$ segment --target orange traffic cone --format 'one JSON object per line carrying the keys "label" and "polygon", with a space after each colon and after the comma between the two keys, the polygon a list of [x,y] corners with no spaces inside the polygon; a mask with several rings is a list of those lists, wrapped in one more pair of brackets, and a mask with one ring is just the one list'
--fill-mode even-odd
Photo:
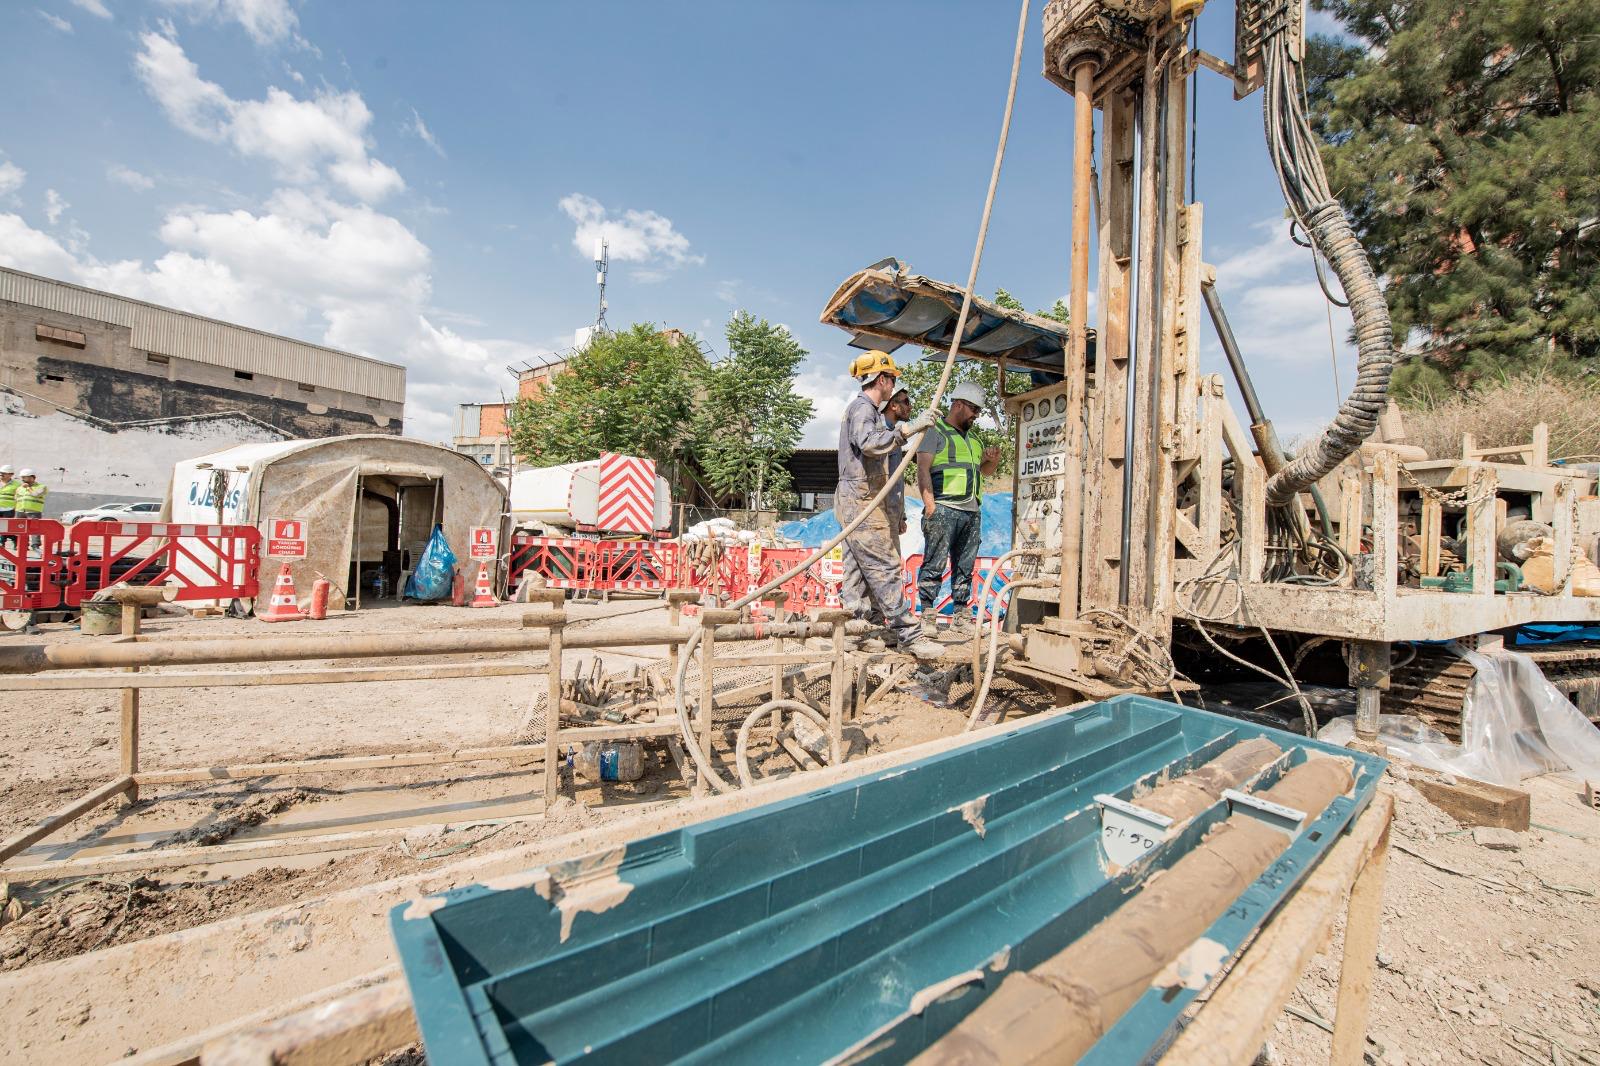
{"label": "orange traffic cone", "polygon": [[289,563],[285,562],[278,576],[268,608],[265,612],[257,612],[257,618],[266,622],[279,622],[303,620],[306,616],[298,607],[297,597]]}
{"label": "orange traffic cone", "polygon": [[481,563],[476,583],[474,596],[470,604],[472,608],[493,607],[498,606],[498,602],[494,595],[488,570],[487,563]]}

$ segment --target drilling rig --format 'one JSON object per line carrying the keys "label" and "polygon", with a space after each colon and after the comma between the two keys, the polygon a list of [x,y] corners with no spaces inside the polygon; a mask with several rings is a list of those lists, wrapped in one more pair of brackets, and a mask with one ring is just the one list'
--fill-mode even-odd
{"label": "drilling rig", "polygon": [[[1002,390],[1018,370],[1030,373],[1031,388],[1003,398],[1015,434],[1013,555],[1023,578],[1011,610],[1004,671],[1050,688],[1061,701],[1188,688],[1174,661],[1174,642],[1224,654],[1248,637],[1270,648],[1285,684],[1297,688],[1278,643],[1342,650],[1347,683],[1357,691],[1357,735],[1374,740],[1385,692],[1412,708],[1431,680],[1396,670],[1417,661],[1417,642],[1484,637],[1531,623],[1600,621],[1600,599],[1581,595],[1598,522],[1593,472],[1553,466],[1533,447],[1520,465],[1468,450],[1461,460],[1434,460],[1371,438],[1385,415],[1394,354],[1391,322],[1375,272],[1328,184],[1303,105],[1304,8],[1300,0],[1238,0],[1231,62],[1190,43],[1201,0],[1050,0],[1043,13],[1044,76],[1071,96],[1074,126],[1069,326],[977,300],[956,344],[961,291],[888,258],[850,276],[827,303],[821,320],[849,331],[854,347],[955,346],[956,358],[996,363]],[[1267,151],[1290,217],[1337,279],[1352,309],[1358,355],[1358,380],[1321,437],[1290,458],[1261,405],[1202,253],[1204,206],[1190,198],[1185,131],[1191,78],[1198,70],[1228,77],[1239,100],[1261,93]],[[1540,589],[1504,579],[1508,519],[1532,521],[1550,545],[1550,576]],[[1591,716],[1600,716],[1592,652],[1565,652],[1563,686]],[[1236,417],[1222,376],[1200,372],[1202,319],[1211,318],[1250,425]],[[1459,736],[1465,724],[1446,699],[1433,716]],[[1098,322],[1088,327],[1091,257],[1097,266]],[[1391,649],[1410,644],[1411,657],[1396,665]]]}

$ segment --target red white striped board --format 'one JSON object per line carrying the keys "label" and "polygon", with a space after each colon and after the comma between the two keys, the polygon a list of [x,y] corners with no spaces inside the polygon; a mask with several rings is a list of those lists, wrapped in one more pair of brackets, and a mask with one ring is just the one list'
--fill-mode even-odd
{"label": "red white striped board", "polygon": [[648,534],[652,532],[655,500],[655,462],[651,460],[603,452],[600,459],[599,490],[596,526],[603,531]]}

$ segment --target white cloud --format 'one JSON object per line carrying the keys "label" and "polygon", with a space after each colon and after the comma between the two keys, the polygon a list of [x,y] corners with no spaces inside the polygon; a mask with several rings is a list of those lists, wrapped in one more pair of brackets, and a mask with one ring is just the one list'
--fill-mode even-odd
{"label": "white cloud", "polygon": [[[676,230],[671,220],[653,211],[626,210],[615,215],[598,201],[581,193],[574,193],[560,199],[559,206],[576,224],[572,245],[586,257],[593,255],[597,240],[603,237],[608,242],[610,259],[620,262],[658,263],[674,267],[704,263],[704,257],[691,253],[690,241]],[[645,281],[660,279],[638,278]]]}
{"label": "white cloud", "polygon": [[724,303],[735,304],[739,299],[737,290],[740,284],[737,280],[719,282],[713,294],[716,299]]}
{"label": "white cloud", "polygon": [[51,188],[46,191],[44,213],[51,226],[57,224],[65,210],[70,206],[55,189]]}
{"label": "white cloud", "polygon": [[36,9],[36,13],[50,26],[60,32],[70,34],[74,32],[74,28],[69,20],[41,9]]}
{"label": "white cloud", "polygon": [[151,31],[141,35],[142,48],[135,58],[135,69],[147,88],[176,126],[205,140],[230,144],[242,155],[272,162],[280,179],[298,184],[311,184],[324,175],[364,201],[375,202],[404,188],[404,180],[395,169],[369,156],[367,131],[373,115],[358,92],[324,92],[305,100],[277,87],[269,87],[263,100],[233,100],[217,83],[206,81],[175,39]]}
{"label": "white cloud", "polygon": [[549,349],[509,339],[464,336],[430,311],[432,261],[429,249],[399,221],[367,206],[339,203],[325,194],[284,188],[255,210],[217,211],[187,208],[168,213],[158,232],[166,250],[154,260],[102,261],[29,226],[15,214],[0,214],[0,265],[6,265],[404,364],[408,367],[407,434],[438,440],[449,438],[455,404],[497,397],[509,387],[503,369],[509,363],[547,353]]}
{"label": "white cloud", "polygon": [[431,130],[426,124],[419,112],[413,107],[412,112],[412,121],[402,128],[407,131],[414,134],[443,159],[447,155]]}
{"label": "white cloud", "polygon": [[260,45],[274,44],[294,35],[298,27],[297,15],[287,0],[160,0],[165,6],[183,11],[191,20],[205,19],[237,22]]}
{"label": "white cloud", "polygon": [[[1263,237],[1255,244],[1225,257],[1217,266],[1217,284],[1246,362],[1258,360],[1288,363],[1327,363],[1330,344],[1327,302],[1316,279],[1310,251],[1291,241],[1286,220],[1272,217],[1250,226]],[[1332,308],[1334,345],[1342,361],[1351,350],[1346,340],[1352,322],[1348,309]],[[1329,283],[1338,294],[1337,281],[1328,270]],[[1207,331],[1207,348],[1215,345]]]}
{"label": "white cloud", "polygon": [[834,446],[838,443],[839,425],[846,407],[859,391],[859,386],[846,375],[817,370],[807,370],[796,377],[795,390],[813,403],[813,417],[804,430],[800,446],[813,448]]}
{"label": "white cloud", "polygon": [[137,191],[147,191],[153,188],[155,184],[154,180],[141,173],[121,164],[116,164],[107,169],[107,178],[112,181],[126,186]]}
{"label": "white cloud", "polygon": [[106,6],[103,0],[70,0],[73,5],[96,17],[109,20],[113,18],[112,13]]}
{"label": "white cloud", "polygon": [[26,178],[26,172],[21,168],[9,162],[0,162],[0,196],[8,195],[20,189]]}

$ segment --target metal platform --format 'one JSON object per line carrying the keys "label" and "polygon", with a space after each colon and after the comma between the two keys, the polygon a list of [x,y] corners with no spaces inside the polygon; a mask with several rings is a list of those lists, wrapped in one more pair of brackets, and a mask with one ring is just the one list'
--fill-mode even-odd
{"label": "metal platform", "polygon": [[[1266,735],[1286,751],[1253,786],[1266,788],[1289,766],[1329,753],[1354,760],[1354,793],[1337,799],[1207,933],[1235,953],[1369,801],[1384,762],[1288,734],[1140,697],[1124,697],[896,768],[735,815],[395,908],[390,919],[429,1056],[452,1064],[569,1061],[819,1062],[850,1053],[859,1061],[905,1061],[943,1034],[1015,969],[1035,966],[1112,912],[1132,885],[1183,856],[1229,809],[1221,801],[1117,875],[1108,877],[1097,794],[1128,798],[1163,774],[1181,774],[1245,739]],[[1160,1040],[1196,993],[1149,993],[1095,1046],[1093,1062],[1135,1062]]]}

